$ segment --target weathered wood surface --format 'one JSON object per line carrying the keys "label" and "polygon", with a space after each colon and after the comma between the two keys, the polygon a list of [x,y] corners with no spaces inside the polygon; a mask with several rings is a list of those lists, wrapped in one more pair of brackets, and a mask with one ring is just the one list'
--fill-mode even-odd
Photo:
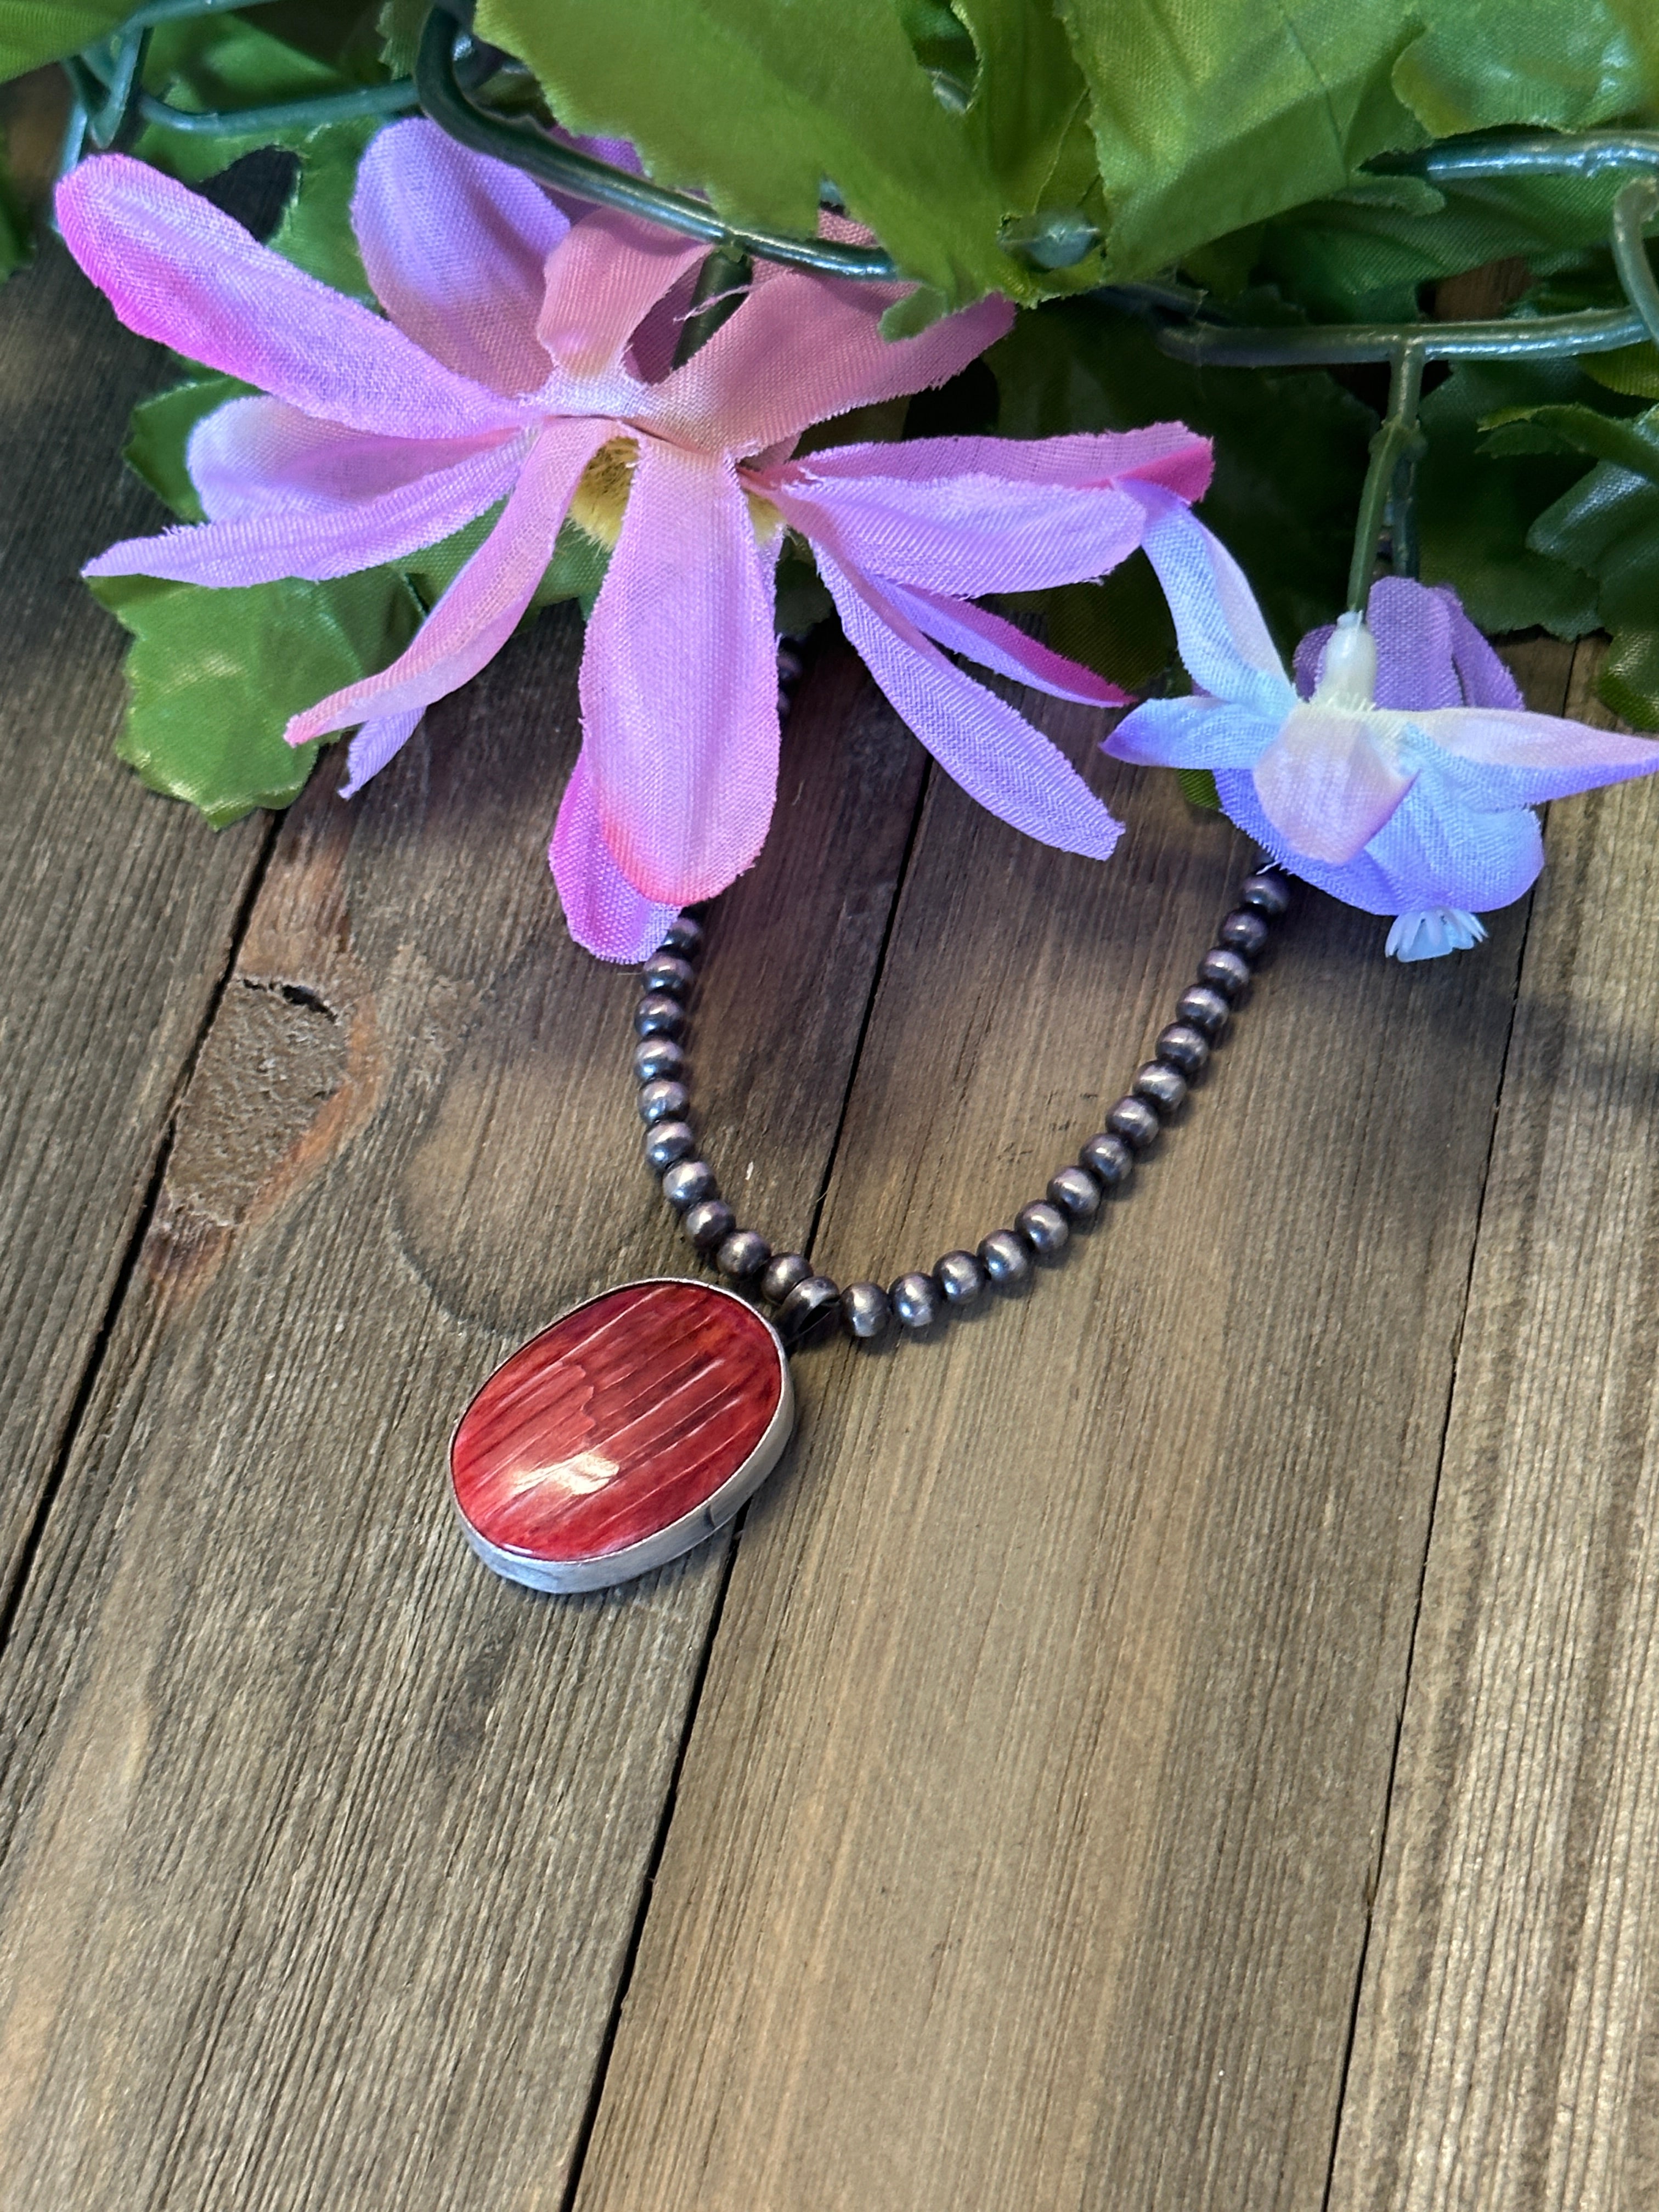
{"label": "weathered wood surface", "polygon": [[[719,1546],[623,1594],[579,1602],[540,1601],[493,1581],[459,1542],[442,1484],[442,1446],[458,1409],[507,1343],[611,1278],[672,1267],[676,1244],[641,1162],[628,1067],[633,983],[570,945],[545,877],[544,839],[575,735],[576,623],[551,618],[515,644],[350,808],[319,780],[286,823],[186,1098],[150,1235],[64,1478],[0,1674],[7,1747],[0,1899],[0,2166],[12,2201],[33,2206],[506,2205],[568,2166],[584,2113],[723,1569]],[[792,731],[775,845],[720,912],[701,1033],[711,1130],[731,1128],[728,1179],[784,1237],[804,1237],[828,1158],[920,781],[916,751],[844,657],[810,674]]]}
{"label": "weathered wood surface", "polygon": [[0,883],[6,953],[0,975],[0,1615],[54,1468],[150,1182],[179,1081],[224,974],[237,917],[268,835],[263,818],[216,835],[187,810],[147,795],[110,750],[122,714],[121,634],[75,580],[79,564],[111,540],[156,526],[161,510],[117,458],[132,402],[161,380],[161,349],[125,333],[60,249],[48,243],[37,265],[14,276],[0,296],[0,579],[5,592],[5,636],[0,653]]}
{"label": "weathered wood surface", "polygon": [[[120,415],[152,368],[82,294],[42,310],[83,337],[52,394],[63,437],[16,442],[5,705],[23,805],[0,830],[28,1110],[7,1170],[5,1375],[46,1471],[86,1395],[0,1667],[0,2200],[40,2211],[583,2206],[589,2212],[1320,2206],[1342,2207],[1632,2207],[1654,2199],[1650,1544],[1652,958],[1642,932],[1652,793],[1556,809],[1546,892],[1476,959],[1385,969],[1374,926],[1305,894],[1274,964],[1176,1132],[1067,1266],[934,1345],[803,1360],[804,1437],[743,1533],[629,1592],[572,1604],[499,1588],[468,1559],[447,1516],[437,1452],[453,1412],[502,1346],[571,1297],[678,1258],[642,1173],[624,1074],[629,984],[572,952],[547,891],[541,848],[574,736],[574,626],[544,620],[349,809],[321,781],[285,825],[199,1054],[261,829],[216,839],[109,764],[118,641],[66,580],[86,550],[147,518],[110,459]],[[903,873],[919,757],[844,656],[825,657],[797,707],[774,845],[719,914],[698,1028],[698,1085],[725,1180],[777,1236],[804,1236],[830,1173],[818,1254],[835,1272],[890,1273],[977,1233],[1035,1190],[1121,1085],[1206,939],[1239,852],[1159,784],[1094,768],[1133,826],[1109,872],[1030,851],[936,782]],[[4,294],[0,391],[47,373],[16,334],[51,263]],[[100,1323],[188,1068],[155,1214],[106,1336]],[[1530,653],[1534,702],[1559,703],[1560,653]],[[1054,708],[1049,726],[1084,757],[1087,718]]]}
{"label": "weathered wood surface", "polygon": [[[1332,2197],[1337,2211],[1635,2212],[1659,2203],[1659,957],[1651,921],[1659,881],[1659,787],[1643,782],[1552,810],[1550,855],[1528,942],[1454,1401]],[[1598,717],[1582,660],[1574,711]]]}
{"label": "weathered wood surface", "polygon": [[[1072,1264],[1016,1309],[986,1314],[937,1346],[833,1355],[792,1474],[756,1503],[742,1540],[577,2203],[581,2211],[1011,2205],[1258,2211],[1322,2201],[1525,913],[1504,915],[1481,961],[1385,968],[1374,922],[1305,893],[1273,967],[1163,1153]],[[944,783],[932,790],[823,1220],[826,1265],[881,1274],[966,1240],[1034,1192],[1132,1073],[1221,910],[1224,849],[1156,779],[1115,786],[1133,828],[1109,872],[1024,849]]]}

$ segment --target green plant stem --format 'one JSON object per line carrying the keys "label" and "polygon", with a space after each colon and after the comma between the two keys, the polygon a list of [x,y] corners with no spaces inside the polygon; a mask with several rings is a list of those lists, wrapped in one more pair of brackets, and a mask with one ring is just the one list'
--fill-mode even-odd
{"label": "green plant stem", "polygon": [[489,115],[468,99],[455,74],[456,45],[464,30],[451,9],[435,5],[427,17],[417,54],[416,81],[421,105],[428,116],[462,143],[519,167],[555,189],[625,210],[717,246],[828,275],[893,282],[899,275],[896,265],[884,250],[730,225],[708,203],[665,189],[556,142],[528,120]]}
{"label": "green plant stem", "polygon": [[1407,341],[1398,346],[1393,357],[1389,410],[1373,440],[1357,517],[1346,602],[1349,611],[1364,611],[1369,594],[1378,544],[1385,524],[1390,528],[1392,563],[1397,573],[1409,573],[1415,568],[1413,493],[1416,465],[1426,445],[1417,422],[1426,353],[1419,342]]}
{"label": "green plant stem", "polygon": [[735,313],[752,279],[753,264],[750,257],[734,244],[722,243],[706,258],[699,270],[690,312],[682,325],[672,357],[675,368],[684,365]]}
{"label": "green plant stem", "polygon": [[1659,343],[1659,284],[1656,283],[1644,239],[1645,226],[1659,210],[1659,178],[1650,175],[1632,180],[1620,191],[1613,205],[1610,244],[1614,264],[1626,295],[1655,343]]}
{"label": "green plant stem", "polygon": [[1158,333],[1158,344],[1170,356],[1201,366],[1296,367],[1391,361],[1402,343],[1421,343],[1424,359],[1547,358],[1610,350],[1641,341],[1647,333],[1642,317],[1633,311],[1599,310],[1558,316],[1401,325],[1321,325],[1257,328],[1209,323],[1166,327]]}

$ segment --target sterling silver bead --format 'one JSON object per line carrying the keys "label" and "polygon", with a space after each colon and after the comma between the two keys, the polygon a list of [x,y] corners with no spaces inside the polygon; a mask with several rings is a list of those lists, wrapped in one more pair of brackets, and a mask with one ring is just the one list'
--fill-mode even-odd
{"label": "sterling silver bead", "polygon": [[1247,877],[1239,887],[1239,904],[1272,920],[1282,917],[1289,909],[1291,896],[1284,876],[1270,872],[1256,872]]}
{"label": "sterling silver bead", "polygon": [[1184,1078],[1176,1068],[1158,1060],[1144,1064],[1138,1071],[1131,1085],[1133,1095],[1148,1101],[1165,1119],[1173,1115],[1184,1102],[1187,1095],[1187,1085]]}
{"label": "sterling silver bead", "polygon": [[1219,945],[1235,951],[1247,961],[1257,958],[1266,948],[1270,933],[1267,923],[1260,914],[1242,908],[1228,914],[1217,932]]}
{"label": "sterling silver bead", "polygon": [[1120,1135],[1104,1130],[1091,1139],[1082,1148],[1079,1158],[1080,1164],[1109,1191],[1127,1182],[1133,1170],[1133,1153]]}
{"label": "sterling silver bead", "polygon": [[1015,1218],[1015,1228],[1036,1255],[1044,1259],[1056,1259],[1068,1243],[1070,1231],[1066,1217],[1057,1206],[1043,1200],[1029,1203],[1020,1209]]}
{"label": "sterling silver bead", "polygon": [[689,1109],[690,1097],[686,1086],[677,1081],[659,1078],[646,1083],[640,1091],[637,1104],[641,1120],[650,1127],[664,1121],[681,1119]]}
{"label": "sterling silver bead", "polygon": [[957,1249],[940,1257],[933,1273],[945,1298],[951,1305],[964,1305],[975,1300],[984,1290],[987,1279],[985,1269],[972,1254]]}
{"label": "sterling silver bead", "polygon": [[809,1274],[793,1286],[778,1307],[773,1323],[787,1347],[793,1349],[805,1342],[841,1312],[841,1291],[832,1279]]}
{"label": "sterling silver bead", "polygon": [[633,1022],[636,1033],[642,1037],[656,1036],[676,1037],[683,1031],[686,1019],[685,1011],[678,1000],[660,993],[648,993],[639,1000]]}
{"label": "sterling silver bead", "polygon": [[893,1283],[888,1294],[892,1312],[902,1325],[910,1330],[925,1330],[939,1318],[943,1304],[939,1288],[931,1275],[918,1271],[904,1273]]}
{"label": "sterling silver bead", "polygon": [[662,1121],[647,1130],[644,1146],[646,1160],[652,1169],[659,1175],[676,1163],[690,1156],[696,1150],[696,1138],[690,1126],[683,1121]]}
{"label": "sterling silver bead", "polygon": [[703,943],[703,933],[700,926],[691,916],[681,915],[665,931],[662,941],[663,951],[694,958],[701,950]]}
{"label": "sterling silver bead", "polygon": [[1232,1002],[1237,1002],[1247,993],[1251,981],[1251,971],[1247,963],[1239,953],[1225,946],[1216,946],[1207,951],[1199,963],[1198,976],[1200,984],[1213,988]]}
{"label": "sterling silver bead", "polygon": [[636,1077],[643,1085],[659,1079],[678,1081],[685,1072],[686,1060],[683,1047],[674,1039],[654,1034],[636,1048],[633,1055],[633,1066]]}
{"label": "sterling silver bead", "polygon": [[1001,1287],[1015,1287],[1028,1279],[1032,1267],[1028,1249],[1019,1237],[1011,1231],[1000,1230],[988,1234],[977,1247],[977,1255],[991,1281]]}
{"label": "sterling silver bead", "polygon": [[713,1252],[732,1235],[736,1227],[735,1215],[729,1205],[714,1195],[690,1206],[684,1215],[683,1228],[689,1239],[700,1251]]}
{"label": "sterling silver bead", "polygon": [[1120,1099],[1107,1115],[1107,1130],[1122,1139],[1135,1152],[1146,1152],[1154,1145],[1161,1129],[1158,1114],[1144,1099],[1130,1095]]}
{"label": "sterling silver bead", "polygon": [[781,1304],[797,1285],[811,1278],[812,1271],[809,1261],[799,1252],[775,1256],[764,1268],[760,1285],[762,1294],[770,1304]]}
{"label": "sterling silver bead", "polygon": [[1156,1057],[1180,1071],[1189,1081],[1203,1069],[1209,1056],[1209,1047],[1203,1034],[1191,1024],[1182,1023],[1170,1025],[1161,1031],[1155,1043]]}
{"label": "sterling silver bead", "polygon": [[666,1202],[676,1210],[683,1212],[703,1201],[718,1196],[715,1176],[708,1164],[702,1159],[684,1158],[670,1166],[662,1176],[661,1188]]}
{"label": "sterling silver bead", "polygon": [[871,1341],[884,1334],[892,1318],[892,1310],[886,1292],[873,1282],[863,1281],[852,1284],[842,1292],[841,1303],[844,1323],[848,1334],[860,1340]]}
{"label": "sterling silver bead", "polygon": [[654,994],[663,994],[682,1000],[688,996],[695,982],[696,972],[687,960],[674,953],[659,952],[646,963],[641,972],[641,980],[646,991]]}
{"label": "sterling silver bead", "polygon": [[1188,988],[1177,1002],[1176,1012],[1181,1022],[1199,1029],[1212,1044],[1225,1028],[1231,1014],[1230,1002],[1218,991],[1205,983]]}
{"label": "sterling silver bead", "polygon": [[1102,1187],[1092,1174],[1080,1165],[1061,1168],[1049,1181],[1047,1194],[1048,1200],[1073,1222],[1086,1222],[1097,1214],[1102,1200]]}
{"label": "sterling silver bead", "polygon": [[738,1231],[726,1237],[715,1255],[716,1265],[722,1273],[738,1280],[758,1275],[770,1259],[770,1247],[764,1237],[753,1231]]}

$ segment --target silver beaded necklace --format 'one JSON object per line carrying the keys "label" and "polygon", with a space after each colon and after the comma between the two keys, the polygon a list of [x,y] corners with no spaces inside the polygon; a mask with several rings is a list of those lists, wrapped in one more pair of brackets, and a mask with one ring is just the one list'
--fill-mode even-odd
{"label": "silver beaded necklace", "polygon": [[690,1243],[727,1282],[666,1277],[620,1285],[577,1305],[510,1355],[473,1397],[450,1443],[451,1492],[469,1543],[495,1572],[541,1591],[574,1592],[609,1587],[669,1562],[729,1522],[776,1464],[794,1427],[790,1356],[839,1325],[865,1345],[894,1328],[921,1337],[993,1289],[1018,1289],[1039,1265],[1060,1260],[1074,1227],[1091,1220],[1181,1105],[1237,1006],[1290,896],[1285,877],[1265,864],[1248,877],[1148,1060],[1095,1133],[1012,1223],[883,1287],[871,1279],[841,1287],[797,1251],[776,1255],[763,1234],[741,1226],[699,1149],[691,1120],[684,1042],[704,933],[692,915],[678,918],[643,969],[633,1060],[647,1161]]}

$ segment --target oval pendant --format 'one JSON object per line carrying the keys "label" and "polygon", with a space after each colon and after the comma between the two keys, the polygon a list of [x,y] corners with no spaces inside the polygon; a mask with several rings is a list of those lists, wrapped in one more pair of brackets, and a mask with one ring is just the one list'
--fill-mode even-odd
{"label": "oval pendant", "polygon": [[662,1278],[617,1286],[571,1310],[516,1351],[487,1379],[461,1418],[449,1447],[453,1495],[471,1546],[496,1573],[538,1589],[566,1594],[608,1587],[661,1565],[706,1539],[732,1516],[775,1465],[793,1427],[793,1393],[784,1345],[768,1321],[736,1293],[698,1281]]}

